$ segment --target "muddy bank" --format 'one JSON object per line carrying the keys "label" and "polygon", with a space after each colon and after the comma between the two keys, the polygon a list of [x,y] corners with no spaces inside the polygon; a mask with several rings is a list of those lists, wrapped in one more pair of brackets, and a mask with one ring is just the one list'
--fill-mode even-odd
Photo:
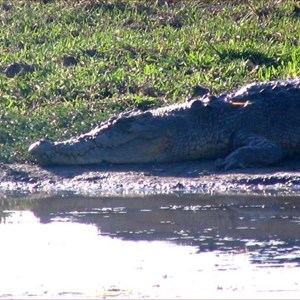
{"label": "muddy bank", "polygon": [[285,162],[275,167],[255,169],[224,171],[214,171],[212,161],[193,162],[158,164],[83,166],[64,166],[42,167],[31,164],[0,164],[0,193],[23,193],[68,191],[81,194],[102,195],[131,195],[183,193],[237,194],[285,194],[300,195],[300,161],[291,161]]}

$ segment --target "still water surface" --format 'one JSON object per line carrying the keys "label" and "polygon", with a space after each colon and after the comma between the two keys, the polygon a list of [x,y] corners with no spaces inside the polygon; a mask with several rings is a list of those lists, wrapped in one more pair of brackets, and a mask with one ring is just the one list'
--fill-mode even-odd
{"label": "still water surface", "polygon": [[62,195],[26,198],[0,199],[0,298],[32,297],[57,298],[139,298],[143,297],[158,298],[291,298],[300,299],[300,197],[226,196],[177,195],[136,197],[86,197]]}

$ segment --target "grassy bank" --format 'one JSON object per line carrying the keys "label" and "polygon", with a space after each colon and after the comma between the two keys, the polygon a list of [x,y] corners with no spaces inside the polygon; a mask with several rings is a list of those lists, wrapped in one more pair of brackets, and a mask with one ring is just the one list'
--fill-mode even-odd
{"label": "grassy bank", "polygon": [[0,162],[27,161],[27,148],[32,142],[41,138],[62,139],[87,130],[110,115],[136,107],[144,108],[159,106],[182,101],[197,96],[197,84],[207,86],[215,93],[227,91],[247,82],[300,77],[300,10],[297,6],[297,1],[249,1],[141,1],[98,1],[94,0],[68,1],[0,1],[0,70]]}

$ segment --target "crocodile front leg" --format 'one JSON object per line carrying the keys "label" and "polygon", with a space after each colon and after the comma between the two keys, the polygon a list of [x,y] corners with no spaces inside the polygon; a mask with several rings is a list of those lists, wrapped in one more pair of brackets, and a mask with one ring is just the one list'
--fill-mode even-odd
{"label": "crocodile front leg", "polygon": [[244,168],[258,166],[265,166],[272,165],[276,163],[281,160],[283,156],[283,152],[280,146],[279,146],[263,136],[256,134],[251,134],[242,130],[233,135],[233,147],[235,150],[224,159],[218,159],[215,163],[215,167],[218,169],[223,169],[227,170],[231,169]]}

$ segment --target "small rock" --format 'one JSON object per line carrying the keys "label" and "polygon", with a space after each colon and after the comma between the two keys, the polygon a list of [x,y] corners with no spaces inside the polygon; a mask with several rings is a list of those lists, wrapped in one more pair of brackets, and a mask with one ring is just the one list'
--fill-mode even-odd
{"label": "small rock", "polygon": [[80,33],[78,30],[75,29],[70,32],[73,37],[78,37]]}
{"label": "small rock", "polygon": [[12,4],[8,3],[3,3],[2,5],[2,9],[5,11],[10,11],[12,8]]}
{"label": "small rock", "polygon": [[21,72],[21,67],[19,63],[14,63],[10,65],[6,68],[5,73],[5,75],[10,78],[12,78],[16,76],[17,74]]}
{"label": "small rock", "polygon": [[70,66],[77,65],[78,63],[78,61],[75,57],[71,56],[65,56],[63,59],[63,65],[67,67]]}
{"label": "small rock", "polygon": [[8,66],[5,70],[5,75],[10,78],[12,78],[19,74],[20,73],[30,73],[34,71],[35,69],[35,67],[31,65],[24,63],[20,62],[16,62]]}

